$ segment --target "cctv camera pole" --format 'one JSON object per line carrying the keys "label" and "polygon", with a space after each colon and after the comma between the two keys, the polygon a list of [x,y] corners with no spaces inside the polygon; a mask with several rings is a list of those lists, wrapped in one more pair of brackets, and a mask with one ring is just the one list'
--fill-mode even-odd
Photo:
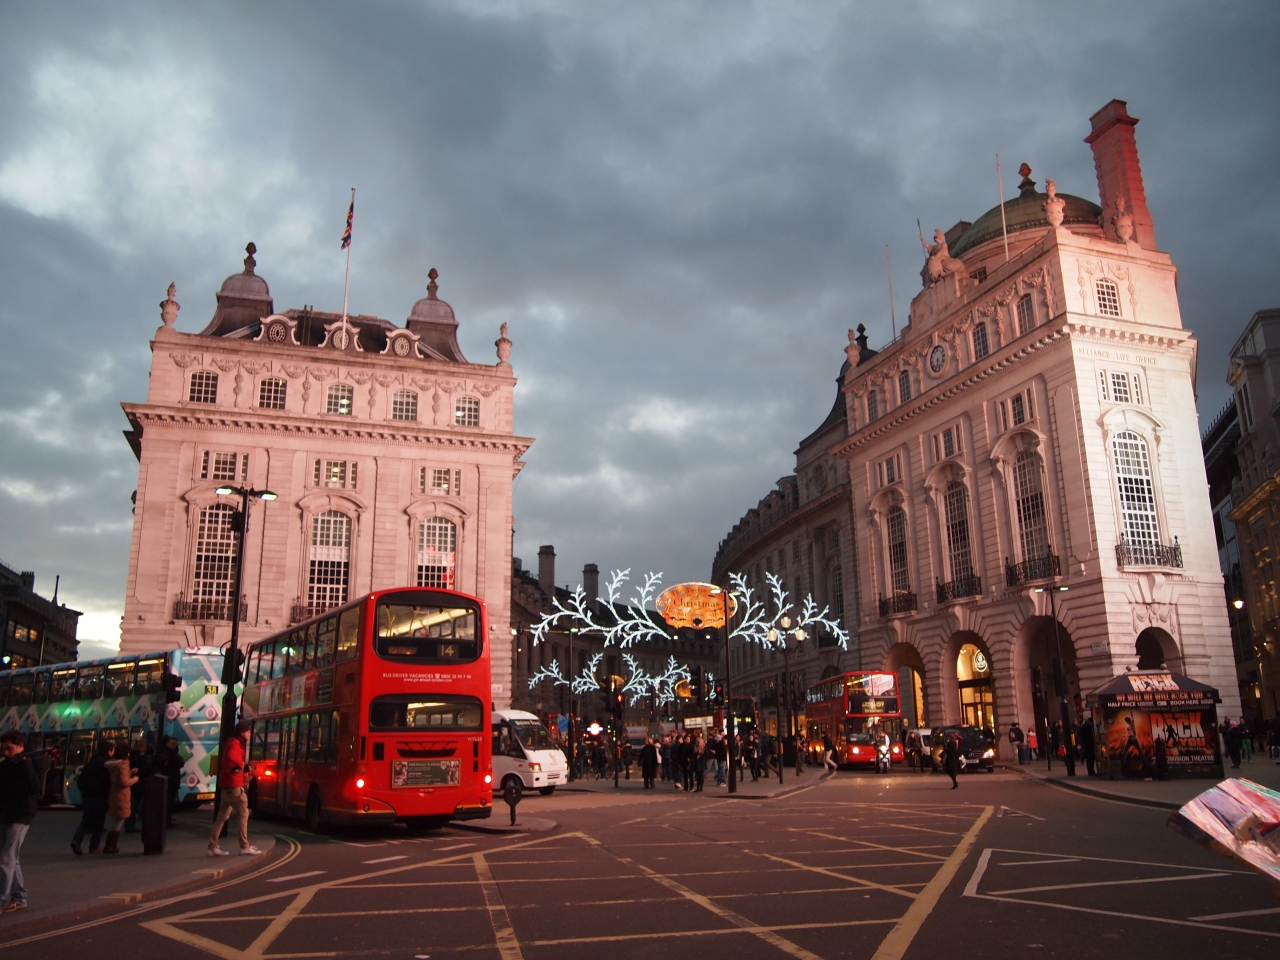
{"label": "cctv camera pole", "polygon": [[737,794],[736,764],[735,717],[732,705],[731,660],[730,641],[731,631],[730,627],[731,613],[729,592],[728,588],[721,588],[724,606],[725,664],[725,680],[724,689],[727,706],[727,726],[728,794]]}

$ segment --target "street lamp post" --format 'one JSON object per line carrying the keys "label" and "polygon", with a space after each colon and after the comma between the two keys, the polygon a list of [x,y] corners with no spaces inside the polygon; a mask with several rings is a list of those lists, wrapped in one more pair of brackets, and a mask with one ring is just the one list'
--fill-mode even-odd
{"label": "street lamp post", "polygon": [[[1064,756],[1068,777],[1075,777],[1074,738],[1072,734],[1072,724],[1067,692],[1065,661],[1063,660],[1059,626],[1056,616],[1055,593],[1068,592],[1068,586],[1055,586],[1036,588],[1035,592],[1049,594],[1051,614],[1053,620],[1058,669],[1055,673],[1055,687],[1060,685],[1061,697],[1060,703],[1061,721],[1063,725]],[[1047,751],[1049,768],[1052,762],[1052,743]]]}
{"label": "street lamp post", "polygon": [[[778,621],[782,631],[771,628],[767,635],[770,642],[777,645],[784,658],[784,686],[786,702],[785,710],[787,738],[793,742],[793,749],[798,749],[795,742],[794,717],[791,699],[791,678],[789,670],[789,656],[792,650],[788,645],[788,638],[794,638],[797,649],[806,637],[806,633],[802,627],[791,630],[791,618],[785,615]],[[784,764],[780,756],[779,763],[779,779],[782,783],[782,768]],[[781,727],[782,700],[779,696],[779,718]]]}
{"label": "street lamp post", "polygon": [[709,591],[713,594],[719,593],[723,600],[725,668],[724,695],[728,707],[726,724],[727,736],[728,780],[727,792],[734,795],[737,791],[736,767],[735,718],[732,695],[732,675],[730,641],[731,633],[730,622],[731,618],[730,591],[726,588],[714,587]]}
{"label": "street lamp post", "polygon": [[[231,620],[231,634],[223,666],[222,681],[225,686],[222,704],[219,744],[219,760],[226,743],[234,733],[237,712],[235,686],[239,679],[239,634],[240,608],[243,579],[245,544],[247,536],[249,510],[252,500],[275,501],[278,495],[268,490],[257,490],[250,487],[223,486],[215,489],[218,496],[238,495],[241,499],[241,509],[232,517],[232,530],[238,533],[236,548],[236,564],[230,608]],[[220,770],[215,782],[214,813],[215,819],[219,810],[225,780]]]}
{"label": "street lamp post", "polygon": [[570,766],[568,780],[573,781],[577,780],[576,769],[577,739],[576,734],[576,707],[573,688],[574,674],[574,654],[573,643],[574,635],[578,632],[578,628],[570,628],[568,642],[568,666],[567,671],[570,683],[568,694],[569,712],[568,729],[570,741]]}

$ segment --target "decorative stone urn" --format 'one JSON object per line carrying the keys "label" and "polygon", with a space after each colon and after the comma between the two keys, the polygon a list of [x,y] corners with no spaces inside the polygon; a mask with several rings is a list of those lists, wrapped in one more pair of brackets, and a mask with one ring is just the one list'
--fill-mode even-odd
{"label": "decorative stone urn", "polygon": [[1041,205],[1050,226],[1055,228],[1060,227],[1063,222],[1064,216],[1065,201],[1056,195],[1056,183],[1051,179],[1046,179],[1046,186],[1047,198]]}
{"label": "decorative stone urn", "polygon": [[1132,215],[1127,212],[1127,204],[1124,198],[1120,197],[1116,201],[1117,212],[1111,218],[1115,233],[1120,242],[1127,243],[1131,240],[1134,232],[1134,224]]}

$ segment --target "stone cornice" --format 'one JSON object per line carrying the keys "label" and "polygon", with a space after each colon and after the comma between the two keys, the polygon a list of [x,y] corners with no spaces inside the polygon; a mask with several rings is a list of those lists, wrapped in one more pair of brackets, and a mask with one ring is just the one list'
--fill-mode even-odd
{"label": "stone cornice", "polygon": [[1241,503],[1235,506],[1228,515],[1229,519],[1246,533],[1248,528],[1247,520],[1249,515],[1280,489],[1280,472],[1275,475],[1265,479],[1254,488]]}
{"label": "stone cornice", "polygon": [[[837,504],[842,497],[848,497],[850,493],[850,484],[846,480],[825,493],[821,496],[798,507],[749,538],[730,555],[734,558],[741,557],[784,526]],[[713,578],[729,564],[721,565],[713,562]]]}
{"label": "stone cornice", "polygon": [[240,412],[168,407],[129,403],[121,404],[132,425],[141,430],[147,426],[211,430],[266,436],[336,438],[377,443],[392,443],[410,446],[484,450],[509,453],[518,458],[526,452],[535,440],[528,438],[472,432],[443,432],[433,427],[410,429],[403,423],[338,422],[338,418],[323,420],[282,417],[269,419]]}
{"label": "stone cornice", "polygon": [[1039,327],[1032,335],[1019,338],[983,363],[975,364],[909,403],[879,418],[828,450],[833,455],[846,456],[853,451],[879,440],[923,413],[951,400],[1011,366],[1061,341],[1082,341],[1094,343],[1111,343],[1132,348],[1144,347],[1169,352],[1181,350],[1195,341],[1188,330],[1171,330],[1158,334],[1147,332],[1127,325],[1101,324],[1091,318],[1083,323],[1066,315]]}

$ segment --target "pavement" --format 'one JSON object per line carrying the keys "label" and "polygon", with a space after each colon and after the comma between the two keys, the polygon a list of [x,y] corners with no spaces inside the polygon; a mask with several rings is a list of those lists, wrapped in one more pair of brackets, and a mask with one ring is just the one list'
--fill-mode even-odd
{"label": "pavement", "polygon": [[[262,832],[262,825],[250,820],[250,839],[265,855],[258,857],[229,856],[215,859],[207,857],[207,842],[212,820],[211,807],[177,814],[177,825],[167,833],[165,854],[152,856],[142,854],[141,835],[121,833],[119,854],[74,856],[69,842],[80,820],[80,812],[72,809],[46,809],[38,812],[19,854],[29,901],[29,909],[0,918],[0,942],[18,933],[104,914],[134,903],[179,894],[250,869],[272,859],[277,839]],[[223,841],[223,850],[236,851],[235,837]]]}
{"label": "pavement", "polygon": [[[1069,777],[1061,761],[1055,761],[1051,770],[1046,769],[1046,761],[1040,760],[1028,765],[1002,764],[1003,768],[1056,786],[1107,799],[1164,809],[1176,810],[1198,795],[1221,781],[1217,778],[1154,780],[1113,780],[1101,776],[1089,777],[1082,763],[1077,765],[1077,776]],[[1226,767],[1227,778],[1246,779],[1280,792],[1280,765],[1261,754],[1255,754],[1252,759],[1243,761],[1240,768]]]}

